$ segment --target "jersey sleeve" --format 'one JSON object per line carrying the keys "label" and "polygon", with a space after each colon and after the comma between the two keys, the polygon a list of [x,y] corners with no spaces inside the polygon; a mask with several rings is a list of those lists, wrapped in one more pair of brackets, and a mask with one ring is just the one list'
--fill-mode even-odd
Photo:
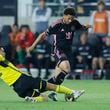
{"label": "jersey sleeve", "polygon": [[5,60],[5,56],[4,58],[1,54],[0,57],[0,61],[4,61]]}
{"label": "jersey sleeve", "polygon": [[49,36],[53,34],[56,34],[57,28],[57,26],[50,26],[46,31],[46,36]]}
{"label": "jersey sleeve", "polygon": [[51,27],[50,25],[49,27],[46,31],[46,35],[49,36],[55,34],[57,34],[57,32],[61,24],[61,20],[57,20],[56,22],[52,23]]}
{"label": "jersey sleeve", "polygon": [[78,22],[80,21],[75,20],[75,29],[78,30],[87,30],[86,26],[83,25]]}

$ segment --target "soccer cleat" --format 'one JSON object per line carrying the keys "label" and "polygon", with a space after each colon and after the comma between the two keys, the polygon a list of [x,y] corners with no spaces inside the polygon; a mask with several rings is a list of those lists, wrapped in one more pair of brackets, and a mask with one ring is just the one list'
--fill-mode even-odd
{"label": "soccer cleat", "polygon": [[76,100],[82,95],[85,93],[85,90],[78,90],[80,91],[75,91],[74,94],[75,101]]}
{"label": "soccer cleat", "polygon": [[65,97],[65,101],[75,101],[74,94],[73,92],[71,95],[67,95],[66,93]]}
{"label": "soccer cleat", "polygon": [[47,96],[54,101],[58,101],[57,96],[58,95],[54,92],[51,93]]}
{"label": "soccer cleat", "polygon": [[65,95],[65,100],[68,101],[75,101],[83,94],[84,94],[85,91],[83,90],[78,90],[80,91],[75,91],[70,95]]}
{"label": "soccer cleat", "polygon": [[35,102],[35,98],[33,97],[26,96],[25,99],[25,101],[30,102]]}

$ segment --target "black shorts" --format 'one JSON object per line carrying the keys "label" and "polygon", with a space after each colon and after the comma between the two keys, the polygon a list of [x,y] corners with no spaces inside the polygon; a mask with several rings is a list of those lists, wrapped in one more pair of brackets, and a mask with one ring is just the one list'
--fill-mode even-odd
{"label": "black shorts", "polygon": [[19,96],[24,98],[24,97],[28,96],[32,96],[34,90],[37,89],[39,91],[38,94],[38,96],[40,92],[46,91],[46,85],[47,85],[46,81],[45,81],[40,78],[33,78],[33,77],[22,74],[20,78],[13,84],[13,88],[15,91]]}
{"label": "black shorts", "polygon": [[72,56],[72,55],[71,51],[65,52],[57,50],[55,54],[54,55],[56,62],[56,63],[58,67],[59,65],[62,61],[68,60],[70,63],[71,65],[72,58],[71,60]]}

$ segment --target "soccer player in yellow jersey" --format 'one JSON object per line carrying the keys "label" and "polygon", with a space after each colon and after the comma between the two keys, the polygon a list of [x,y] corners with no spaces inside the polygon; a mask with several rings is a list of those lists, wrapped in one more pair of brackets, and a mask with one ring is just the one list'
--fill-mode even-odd
{"label": "soccer player in yellow jersey", "polygon": [[[0,49],[0,77],[4,82],[10,86],[13,86],[14,91],[22,98],[25,98],[26,101],[30,101],[39,102],[46,101],[47,99],[47,98],[39,94],[48,90],[50,91],[54,91],[60,93],[65,94],[66,98],[65,96],[66,101],[70,100],[73,101],[75,100],[84,93],[84,90],[78,91],[72,90],[66,87],[60,85],[56,85],[49,83],[45,81],[40,78],[32,78],[32,77],[25,74],[18,70],[12,63],[5,59],[5,53],[3,48],[1,46]],[[39,91],[36,91],[37,90]]]}

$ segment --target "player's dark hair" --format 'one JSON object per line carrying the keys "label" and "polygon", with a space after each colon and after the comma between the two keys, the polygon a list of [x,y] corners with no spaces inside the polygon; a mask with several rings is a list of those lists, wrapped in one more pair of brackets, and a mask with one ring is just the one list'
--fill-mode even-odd
{"label": "player's dark hair", "polygon": [[20,28],[20,32],[21,32],[23,28],[27,28],[29,31],[30,29],[29,25],[25,24],[23,26],[22,24]]}
{"label": "player's dark hair", "polygon": [[101,5],[106,6],[105,2],[103,0],[99,0],[97,4],[97,5]]}
{"label": "player's dark hair", "polygon": [[106,5],[104,1],[100,0],[97,2],[97,8],[98,10],[98,6],[103,5],[104,7],[103,11],[104,10],[106,9]]}
{"label": "player's dark hair", "polygon": [[75,9],[71,7],[67,8],[64,10],[64,15],[71,15],[77,17]]}
{"label": "player's dark hair", "polygon": [[16,26],[17,27],[19,26],[17,24],[13,24],[12,27]]}

